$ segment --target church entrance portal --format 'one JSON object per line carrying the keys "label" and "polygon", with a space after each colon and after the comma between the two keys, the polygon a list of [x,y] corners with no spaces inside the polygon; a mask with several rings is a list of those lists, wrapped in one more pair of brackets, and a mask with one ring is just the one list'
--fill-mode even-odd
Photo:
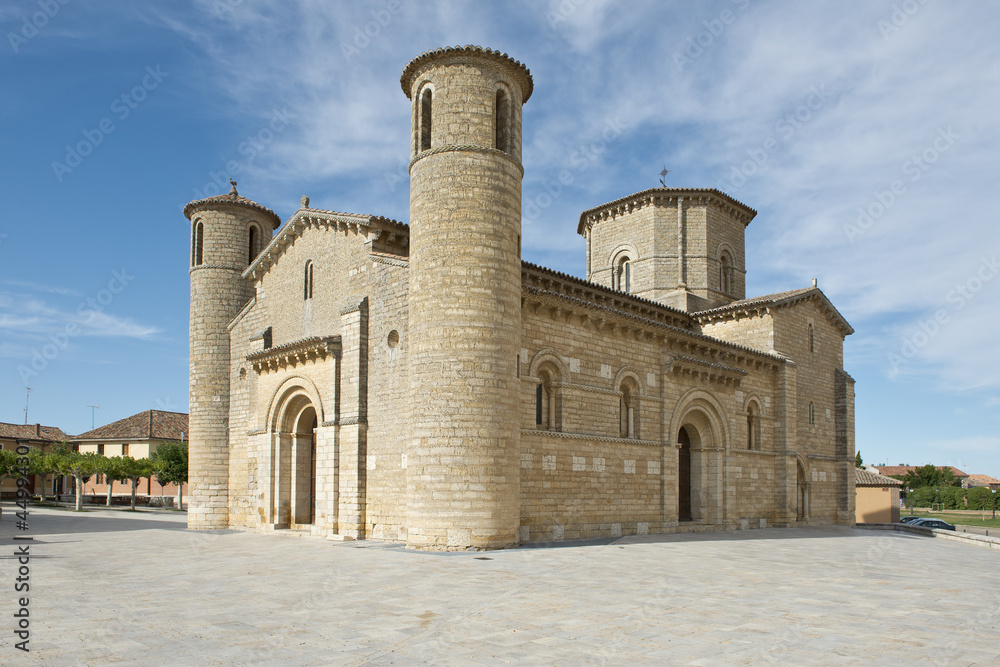
{"label": "church entrance portal", "polygon": [[274,500],[272,519],[275,528],[305,528],[317,523],[317,437],[318,417],[316,409],[307,395],[295,392],[285,400],[278,413],[273,438],[271,487]]}

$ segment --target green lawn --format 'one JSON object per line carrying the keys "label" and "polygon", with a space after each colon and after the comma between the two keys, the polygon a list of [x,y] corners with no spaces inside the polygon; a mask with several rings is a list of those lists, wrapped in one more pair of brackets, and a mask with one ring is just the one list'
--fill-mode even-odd
{"label": "green lawn", "polygon": [[[912,514],[919,516],[939,519],[955,525],[963,525],[988,528],[1000,528],[1000,513],[999,511],[996,519],[992,519],[992,510],[985,513],[985,520],[982,519],[984,513],[977,511],[961,512],[957,511],[937,512],[933,512],[922,510],[914,510]],[[912,513],[908,510],[901,510],[901,518]]]}

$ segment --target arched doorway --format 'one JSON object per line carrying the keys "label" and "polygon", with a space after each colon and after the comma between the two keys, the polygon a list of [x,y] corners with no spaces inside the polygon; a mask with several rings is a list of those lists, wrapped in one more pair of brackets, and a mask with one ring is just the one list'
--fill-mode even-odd
{"label": "arched doorway", "polygon": [[678,521],[691,521],[693,517],[691,503],[691,438],[686,426],[679,430],[678,441]]}
{"label": "arched doorway", "polygon": [[292,471],[293,504],[292,509],[293,524],[302,525],[310,525],[315,522],[316,488],[316,428],[318,424],[315,409],[310,405],[301,410],[296,418],[293,439],[293,455],[294,465]]}
{"label": "arched doorway", "polygon": [[316,509],[317,483],[316,478],[317,458],[316,431],[319,421],[317,411],[308,395],[297,391],[287,397],[276,415],[273,443],[271,487],[274,499],[273,512],[275,528],[300,528],[313,525],[317,522]]}

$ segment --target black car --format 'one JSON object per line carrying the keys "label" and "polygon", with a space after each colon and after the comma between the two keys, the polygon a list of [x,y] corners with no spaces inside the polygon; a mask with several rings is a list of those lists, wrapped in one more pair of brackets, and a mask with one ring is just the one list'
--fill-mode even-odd
{"label": "black car", "polygon": [[922,518],[918,520],[910,522],[909,525],[922,527],[948,530],[955,531],[956,529],[954,525],[948,523],[938,519],[926,518]]}
{"label": "black car", "polygon": [[910,516],[905,516],[900,518],[899,522],[901,523],[908,524],[926,517],[914,516]]}

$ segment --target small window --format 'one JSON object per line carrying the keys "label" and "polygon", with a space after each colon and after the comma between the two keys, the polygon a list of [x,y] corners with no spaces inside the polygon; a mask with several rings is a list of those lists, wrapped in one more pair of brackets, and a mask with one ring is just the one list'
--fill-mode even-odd
{"label": "small window", "polygon": [[425,88],[420,99],[419,129],[420,135],[420,150],[423,151],[431,149],[432,125],[432,92],[430,88]]}
{"label": "small window", "polygon": [[720,290],[725,293],[728,294],[732,293],[732,262],[727,252],[723,252],[720,258]]}
{"label": "small window", "polygon": [[509,113],[509,104],[507,94],[502,90],[498,90],[496,94],[495,111],[495,149],[508,153]]}
{"label": "small window", "polygon": [[812,324],[810,323],[807,330],[808,336],[808,342],[810,354],[815,352],[815,345],[814,328]]}
{"label": "small window", "polygon": [[808,417],[810,425],[815,425],[815,413],[814,404],[810,401],[808,408]]}
{"label": "small window", "polygon": [[103,456],[104,454],[104,444],[98,444],[97,447],[97,454]]}
{"label": "small window", "polygon": [[249,228],[248,241],[248,264],[252,264],[259,252],[258,243],[259,245],[259,233],[256,225],[251,225]]}
{"label": "small window", "polygon": [[623,438],[638,438],[639,429],[638,420],[638,388],[632,379],[628,379],[622,383],[620,390],[621,392],[619,413],[620,425],[620,436]]}
{"label": "small window", "polygon": [[127,443],[122,445],[122,456],[129,456],[129,443],[128,445]]}
{"label": "small window", "polygon": [[747,450],[758,450],[761,448],[760,443],[760,417],[759,412],[755,403],[751,402],[748,406],[747,411]]}
{"label": "small window", "polygon": [[536,394],[535,398],[536,426],[540,426],[543,425],[543,397],[544,392],[542,384],[540,382],[536,388]]}
{"label": "small window", "polygon": [[631,257],[624,256],[618,260],[614,270],[613,287],[619,291],[630,293],[632,285]]}
{"label": "small window", "polygon": [[310,300],[313,296],[313,263],[311,260],[307,260],[305,264],[304,273],[304,300]]}
{"label": "small window", "polygon": [[203,264],[204,225],[200,221],[196,223],[193,236],[192,261],[192,266],[198,266]]}

